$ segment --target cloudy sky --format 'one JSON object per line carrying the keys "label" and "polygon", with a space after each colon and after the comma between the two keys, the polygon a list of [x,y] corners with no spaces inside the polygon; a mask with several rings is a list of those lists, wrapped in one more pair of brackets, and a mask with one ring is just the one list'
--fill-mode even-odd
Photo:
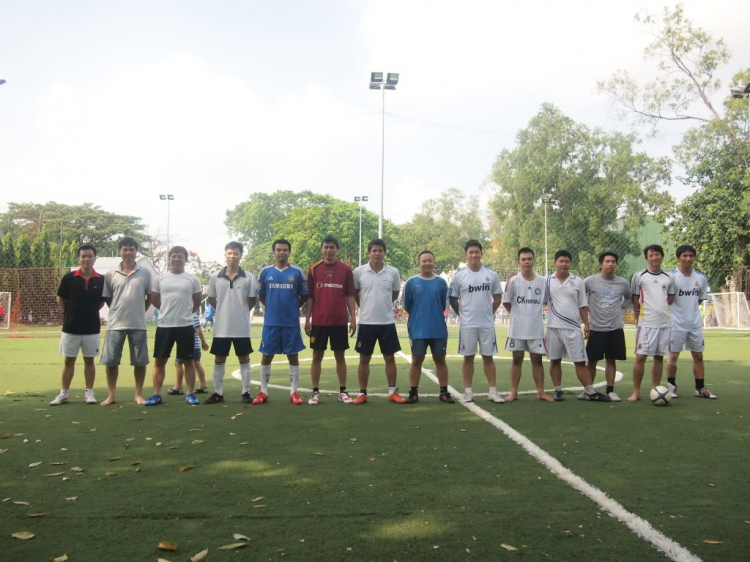
{"label": "cloudy sky", "polygon": [[[453,187],[487,198],[487,178],[498,151],[513,146],[515,133],[549,100],[574,119],[593,127],[627,129],[613,114],[608,100],[596,93],[596,82],[623,68],[644,79],[652,75],[641,54],[649,39],[632,16],[645,6],[658,11],[664,2],[547,1],[319,1],[177,0],[79,1],[4,0],[0,5],[0,77],[8,82],[0,87],[0,213],[9,202],[95,203],[110,211],[142,216],[151,233],[165,233],[167,208],[157,195],[170,192],[176,198],[171,207],[171,238],[209,259],[219,259],[227,236],[223,222],[226,211],[255,192],[307,189],[349,200],[355,195],[369,195],[369,209],[378,213],[380,200],[381,95],[366,88],[370,71],[398,72],[402,76],[397,90],[386,94],[386,115],[385,216],[399,223],[407,221],[423,201]],[[685,1],[687,16],[727,42],[735,55],[724,77],[743,66],[742,53],[750,53],[750,3],[745,0]],[[643,144],[653,154],[668,154],[682,130],[674,126],[662,137]],[[686,191],[677,183],[671,189],[679,199]]]}

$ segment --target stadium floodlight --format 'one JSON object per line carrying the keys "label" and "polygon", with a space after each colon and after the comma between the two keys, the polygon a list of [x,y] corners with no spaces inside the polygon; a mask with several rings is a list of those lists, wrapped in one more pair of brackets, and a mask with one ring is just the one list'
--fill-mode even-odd
{"label": "stadium floodlight", "polygon": [[2,79],[0,79],[0,85],[5,84],[6,82],[6,80]]}
{"label": "stadium floodlight", "polygon": [[748,119],[750,122],[750,83],[747,83],[744,90],[736,89],[731,89],[731,94],[733,98],[739,99],[744,98],[748,98]]}
{"label": "stadium floodlight", "polygon": [[174,200],[174,194],[160,194],[159,199],[163,201],[166,200],[167,202],[167,226],[166,249],[166,258],[167,256],[166,264],[167,268],[169,264],[169,250],[170,228],[170,202]]}
{"label": "stadium floodlight", "polygon": [[368,196],[355,196],[354,199],[358,204],[359,208],[359,265],[362,266],[362,203],[368,201]]}
{"label": "stadium floodlight", "polygon": [[381,198],[379,222],[378,234],[379,238],[383,238],[384,194],[384,166],[385,110],[385,90],[395,90],[399,80],[399,73],[388,73],[384,85],[383,82],[383,72],[371,72],[371,76],[369,86],[370,89],[379,90],[383,90],[382,105],[382,135],[381,158]]}

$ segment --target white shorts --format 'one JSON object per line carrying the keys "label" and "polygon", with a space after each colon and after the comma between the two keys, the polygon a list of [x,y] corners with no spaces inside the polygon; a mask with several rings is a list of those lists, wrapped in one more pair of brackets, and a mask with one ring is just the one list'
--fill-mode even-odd
{"label": "white shorts", "polygon": [[498,353],[495,328],[467,328],[461,327],[459,331],[459,336],[458,353],[465,356],[471,356],[477,354],[477,347],[479,347],[479,353],[483,356],[491,356]]}
{"label": "white shorts", "polygon": [[703,352],[705,348],[704,341],[703,332],[700,330],[693,332],[678,331],[671,329],[669,337],[669,352],[678,354],[684,350],[694,352]]}
{"label": "white shorts", "polygon": [[564,358],[575,363],[583,362],[587,361],[587,357],[583,335],[580,330],[559,328],[547,328],[546,341],[547,355],[550,360],[558,360]]}
{"label": "white shorts", "polygon": [[100,334],[80,335],[62,332],[60,340],[59,349],[60,355],[73,358],[78,356],[79,350],[81,351],[83,357],[95,357],[99,354],[100,338]]}
{"label": "white shorts", "polygon": [[636,349],[635,353],[638,355],[651,356],[666,356],[669,348],[670,328],[660,328],[638,327],[636,334]]}
{"label": "white shorts", "polygon": [[519,351],[523,352],[527,352],[540,355],[546,355],[546,349],[544,339],[517,339],[508,337],[506,340],[505,350],[511,352],[515,352]]}

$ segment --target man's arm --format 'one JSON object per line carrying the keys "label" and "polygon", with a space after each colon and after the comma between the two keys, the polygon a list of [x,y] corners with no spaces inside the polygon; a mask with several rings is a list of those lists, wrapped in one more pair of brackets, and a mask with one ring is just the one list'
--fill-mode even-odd
{"label": "man's arm", "polygon": [[314,297],[309,295],[306,298],[307,306],[306,310],[305,329],[305,333],[309,336],[311,333],[311,326],[312,328],[311,320]]}
{"label": "man's arm", "polygon": [[264,294],[260,294],[259,297],[261,304],[266,305],[266,295]]}
{"label": "man's arm", "polygon": [[493,297],[493,304],[492,306],[493,310],[493,314],[495,313],[502,303],[502,294],[495,294],[491,297]]}
{"label": "man's arm", "polygon": [[253,296],[248,298],[248,306],[250,311],[252,311],[254,308],[257,302],[257,297]]}
{"label": "man's arm", "polygon": [[450,297],[449,300],[451,308],[453,309],[456,314],[456,315],[460,315],[459,312],[459,299],[456,297]]}
{"label": "man's arm", "polygon": [[192,294],[193,300],[193,308],[192,312],[195,313],[199,311],[202,298],[202,292],[197,292]]}
{"label": "man's arm", "polygon": [[357,306],[361,307],[360,300],[360,291],[357,289],[355,289],[355,291],[354,295]]}
{"label": "man's arm", "polygon": [[590,335],[589,320],[589,313],[588,315],[589,310],[587,306],[579,308],[579,312],[581,317],[584,328],[584,339],[588,339]]}
{"label": "man's arm", "polygon": [[65,311],[67,302],[67,299],[63,298],[64,297],[57,296],[56,299],[58,305],[63,312]]}
{"label": "man's arm", "polygon": [[392,301],[394,301],[395,302],[397,300],[400,293],[400,291],[392,291]]}
{"label": "man's arm", "polygon": [[505,309],[510,313],[511,309],[511,303],[509,302],[504,302],[502,303]]}
{"label": "man's arm", "polygon": [[205,351],[209,350],[209,346],[205,338],[204,333],[200,325],[195,328],[196,332],[199,337],[201,344],[201,348]]}
{"label": "man's arm", "polygon": [[217,303],[217,299],[214,297],[208,297],[208,304],[209,304],[215,309],[216,309]]}
{"label": "man's arm", "polygon": [[[161,295],[160,293],[152,292],[150,296],[151,303],[155,308],[160,309],[161,303]],[[148,298],[147,301],[148,303]]]}
{"label": "man's arm", "polygon": [[356,309],[356,303],[354,295],[349,295],[346,297],[347,307],[349,312],[350,318],[350,322],[349,331],[350,335],[355,335],[357,326]]}
{"label": "man's arm", "polygon": [[148,310],[152,303],[152,293],[145,295],[145,302],[144,300],[145,308],[144,310]]}

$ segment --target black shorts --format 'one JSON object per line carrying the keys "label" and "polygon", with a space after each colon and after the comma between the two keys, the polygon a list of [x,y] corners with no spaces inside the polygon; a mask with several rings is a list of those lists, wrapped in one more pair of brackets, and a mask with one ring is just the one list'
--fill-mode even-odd
{"label": "black shorts", "polygon": [[210,353],[216,356],[224,357],[228,357],[231,347],[233,346],[237,356],[247,355],[251,354],[253,350],[250,337],[229,337],[225,338],[219,337],[214,337],[211,344]]}
{"label": "black shorts", "polygon": [[180,327],[157,327],[154,346],[153,358],[169,358],[173,347],[176,342],[177,345],[176,358],[184,361],[193,360],[195,351],[195,329],[193,325]]}
{"label": "black shorts", "polygon": [[615,360],[627,360],[624,330],[619,329],[611,331],[603,332],[591,331],[586,347],[588,359],[594,361],[599,361],[605,358]]}
{"label": "black shorts", "polygon": [[380,350],[383,355],[392,355],[401,350],[400,342],[397,333],[395,324],[379,325],[366,325],[360,324],[358,329],[357,340],[354,350],[363,355],[372,355],[374,351],[375,343],[379,344]]}
{"label": "black shorts", "polygon": [[332,351],[341,351],[349,349],[348,336],[348,325],[330,326],[317,326],[313,325],[311,330],[310,339],[310,348],[314,350],[326,350],[329,338]]}

